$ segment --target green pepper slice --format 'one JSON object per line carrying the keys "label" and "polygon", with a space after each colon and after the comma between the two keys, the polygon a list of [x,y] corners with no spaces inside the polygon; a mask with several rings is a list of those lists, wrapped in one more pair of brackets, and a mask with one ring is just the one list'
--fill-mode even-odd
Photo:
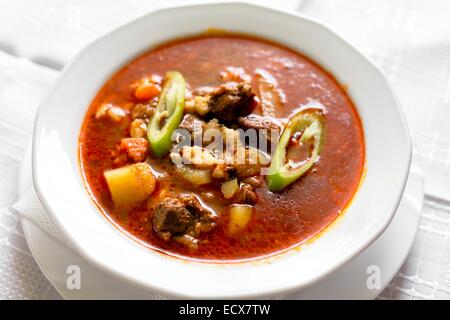
{"label": "green pepper slice", "polygon": [[[307,172],[318,159],[320,154],[323,138],[324,125],[321,113],[312,111],[308,109],[299,112],[288,123],[282,134],[272,157],[271,163],[267,177],[267,182],[269,190],[273,192],[280,191],[301,177],[306,172]],[[302,143],[313,139],[313,148],[309,157],[302,165],[292,168],[290,164],[286,163],[286,149],[292,135],[299,131],[301,135],[299,142]]]}
{"label": "green pepper slice", "polygon": [[155,113],[151,119],[150,123],[147,130],[147,134],[151,151],[154,156],[161,157],[168,153],[171,147],[171,136],[174,130],[178,127],[182,120],[184,112],[185,96],[185,81],[181,73],[174,71],[168,71],[165,76],[163,88],[157,105]]}

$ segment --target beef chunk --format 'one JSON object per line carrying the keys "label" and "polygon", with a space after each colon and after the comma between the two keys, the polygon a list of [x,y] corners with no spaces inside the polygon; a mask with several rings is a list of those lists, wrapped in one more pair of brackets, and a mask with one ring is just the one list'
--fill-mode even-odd
{"label": "beef chunk", "polygon": [[154,228],[160,237],[166,241],[170,239],[171,235],[180,235],[184,234],[193,223],[193,217],[182,202],[175,198],[166,198],[160,203],[156,206],[154,210],[153,223]]}
{"label": "beef chunk", "polygon": [[261,176],[251,176],[253,177],[249,177],[242,180],[242,182],[250,185],[254,187],[261,187],[263,184],[263,177]]}
{"label": "beef chunk", "polygon": [[240,187],[239,193],[238,196],[238,201],[241,203],[250,204],[252,205],[258,202],[258,197],[255,191],[255,188],[249,184],[245,183],[242,183]]}
{"label": "beef chunk", "polygon": [[203,126],[206,123],[197,116],[193,114],[185,114],[181,123],[179,126],[179,128],[185,129],[192,133],[201,131]]}
{"label": "beef chunk", "polygon": [[155,112],[156,104],[157,103],[153,102],[148,104],[139,103],[134,106],[131,111],[131,117],[133,120],[136,119],[142,119],[147,123],[154,113]]}
{"label": "beef chunk", "polygon": [[199,137],[200,139],[202,135],[202,129],[205,124],[206,123],[197,116],[198,115],[190,114],[185,114],[182,121],[179,126],[179,128],[187,130],[190,133],[190,137],[184,137],[189,139],[192,141],[198,141]]}
{"label": "beef chunk", "polygon": [[[244,117],[239,117],[237,120],[239,127],[243,129],[255,129],[259,133],[261,138],[266,139],[269,146],[272,141],[272,138],[278,139],[280,133],[281,127],[280,125],[269,117],[257,115],[255,114],[251,114]],[[271,130],[278,130],[278,134],[272,135]],[[259,131],[264,130],[266,131]]]}
{"label": "beef chunk", "polygon": [[226,124],[232,123],[236,121],[238,117],[250,114],[256,106],[256,103],[254,99],[255,94],[253,93],[249,84],[245,83],[236,83],[232,82],[220,86],[213,91],[208,102],[209,114],[211,116]]}
{"label": "beef chunk", "polygon": [[212,224],[214,220],[214,216],[213,213],[205,208],[194,194],[190,193],[191,194],[183,194],[179,197],[180,201],[184,204],[186,208],[191,214],[197,222],[204,224]]}
{"label": "beef chunk", "polygon": [[237,121],[238,124],[241,128],[246,129],[250,129],[252,128],[256,130],[266,129],[269,130],[273,130],[280,129],[280,125],[275,122],[272,118],[258,115],[254,114],[251,114],[244,117],[239,117]]}
{"label": "beef chunk", "polygon": [[[184,194],[176,198],[167,197],[154,208],[153,217],[153,227],[157,233],[163,240],[168,241],[173,237],[178,243],[180,239],[189,239],[197,237],[202,233],[212,231],[215,226],[215,215],[210,211],[202,206],[200,202],[194,194]],[[182,243],[189,243],[183,240]]]}

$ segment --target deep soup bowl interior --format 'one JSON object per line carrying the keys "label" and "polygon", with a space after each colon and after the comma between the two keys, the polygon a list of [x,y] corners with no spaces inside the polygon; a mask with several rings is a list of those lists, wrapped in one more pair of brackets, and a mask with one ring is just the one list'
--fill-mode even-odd
{"label": "deep soup bowl interior", "polygon": [[[411,144],[406,123],[393,93],[380,71],[350,45],[324,26],[305,17],[248,4],[222,3],[163,9],[149,14],[106,35],[88,46],[65,68],[53,89],[40,107],[36,122],[33,146],[33,179],[38,196],[54,221],[82,256],[108,273],[164,296],[174,297],[215,298],[266,297],[302,288],[322,278],[359,253],[379,236],[392,219],[402,194],[409,169],[411,153]],[[319,237],[310,243],[274,258],[245,263],[231,264],[200,263],[168,257],[141,245],[122,232],[102,215],[90,197],[84,184],[78,160],[78,137],[86,111],[98,91],[109,78],[130,60],[157,45],[166,41],[203,32],[209,28],[214,28],[257,36],[282,44],[304,54],[333,74],[340,83],[348,85],[348,91],[362,120],[366,149],[366,172],[358,192],[344,214]]]}

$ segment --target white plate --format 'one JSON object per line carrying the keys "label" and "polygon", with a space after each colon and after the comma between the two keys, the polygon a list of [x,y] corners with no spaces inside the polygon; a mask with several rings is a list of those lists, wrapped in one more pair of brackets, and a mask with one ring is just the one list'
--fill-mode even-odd
{"label": "white plate", "polygon": [[[421,167],[417,159],[414,157],[406,188],[397,212],[389,227],[373,244],[354,259],[340,268],[325,279],[299,292],[293,293],[283,298],[298,299],[374,299],[397,273],[410,250],[418,226],[423,200],[423,177]],[[66,299],[146,299],[159,298],[159,296],[139,289],[125,282],[112,277],[89,264],[73,250],[65,246],[27,219],[21,219],[24,233],[31,251],[41,269],[58,292]],[[22,165],[19,187],[19,195],[32,188],[30,157],[29,150]],[[66,285],[67,275],[65,271],[69,265],[76,265],[80,267],[82,279],[81,290],[69,290]],[[381,288],[371,290],[367,288],[368,266],[378,266],[381,273]]]}
{"label": "white plate", "polygon": [[[256,298],[277,296],[298,290],[322,279],[360,253],[375,241],[390,223],[401,199],[409,171],[412,147],[405,118],[394,94],[383,74],[367,58],[329,29],[307,17],[243,3],[220,3],[171,8],[155,11],[120,28],[95,41],[78,54],[64,69],[53,89],[39,108],[35,125],[33,145],[33,182],[39,197],[52,219],[80,255],[97,267],[124,280],[168,297]],[[286,45],[311,57],[334,75],[340,82],[348,85],[348,91],[358,110],[364,129],[367,170],[358,191],[341,219],[315,240],[285,254],[248,263],[230,264],[198,263],[171,258],[139,245],[115,227],[101,214],[86,190],[80,171],[78,159],[79,133],[86,110],[98,90],[112,74],[138,54],[167,40],[201,32],[211,27],[260,36]]]}

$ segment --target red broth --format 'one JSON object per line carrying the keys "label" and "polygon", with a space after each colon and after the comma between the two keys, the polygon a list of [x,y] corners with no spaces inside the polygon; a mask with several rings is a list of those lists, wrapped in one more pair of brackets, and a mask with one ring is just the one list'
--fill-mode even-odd
{"label": "red broth", "polygon": [[[221,261],[252,259],[274,254],[305,242],[319,233],[342,213],[353,197],[362,178],[365,162],[365,152],[363,132],[360,119],[352,102],[346,92],[329,73],[305,56],[277,44],[256,38],[234,35],[209,35],[178,40],[153,49],[127,64],[104,85],[90,106],[82,126],[79,143],[80,162],[88,190],[103,213],[123,230],[152,248],[167,254],[195,259]],[[96,121],[95,116],[96,111],[102,103],[110,103],[127,108],[136,103],[134,93],[136,81],[153,74],[162,75],[169,70],[177,70],[183,74],[190,88],[223,83],[219,73],[229,66],[244,68],[251,76],[259,68],[270,72],[285,95],[284,106],[275,110],[275,117],[283,119],[288,118],[300,107],[314,101],[324,105],[325,139],[319,160],[312,169],[290,186],[279,193],[270,193],[265,184],[256,190],[259,198],[252,220],[244,231],[231,237],[226,232],[229,219],[227,209],[229,202],[220,195],[220,186],[214,184],[193,188],[197,194],[209,193],[210,197],[202,201],[218,213],[217,226],[213,232],[201,235],[201,244],[197,250],[190,250],[179,243],[163,241],[150,226],[151,214],[150,206],[160,200],[164,190],[179,191],[192,191],[193,187],[177,178],[170,169],[171,165],[169,158],[157,159],[149,157],[148,161],[157,172],[165,172],[165,177],[159,181],[157,190],[149,199],[126,214],[115,210],[103,174],[105,170],[113,168],[111,152],[123,137],[127,135],[126,131],[113,123]]]}

